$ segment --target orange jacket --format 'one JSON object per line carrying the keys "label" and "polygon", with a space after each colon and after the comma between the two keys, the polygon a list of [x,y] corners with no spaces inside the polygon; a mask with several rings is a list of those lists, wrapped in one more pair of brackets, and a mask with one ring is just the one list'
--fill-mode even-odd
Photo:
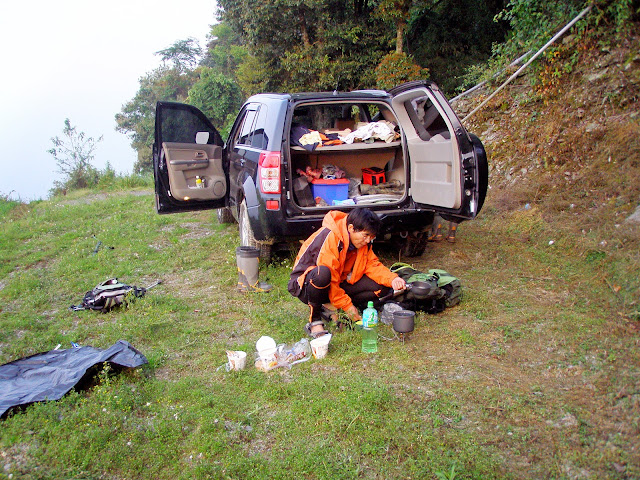
{"label": "orange jacket", "polygon": [[345,266],[349,244],[349,235],[346,222],[347,214],[339,211],[330,211],[324,217],[322,227],[304,242],[296,258],[289,284],[289,291],[295,296],[299,295],[307,273],[315,267],[321,265],[329,267],[331,274],[331,282],[329,292],[329,300],[336,308],[345,310],[353,305],[351,299],[340,286],[344,280],[353,285],[365,275],[380,284],[391,287],[391,283],[397,275],[384,266],[373,252],[370,244],[358,249],[353,267],[349,270]]}

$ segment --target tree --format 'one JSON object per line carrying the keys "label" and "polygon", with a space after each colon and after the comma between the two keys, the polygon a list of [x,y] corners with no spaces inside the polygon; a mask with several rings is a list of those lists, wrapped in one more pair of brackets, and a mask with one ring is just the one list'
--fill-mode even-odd
{"label": "tree", "polygon": [[197,64],[202,52],[196,40],[192,38],[176,41],[173,45],[155,53],[162,58],[162,65],[139,79],[140,87],[133,99],[126,103],[115,117],[117,125],[115,130],[129,136],[131,140],[131,146],[137,153],[138,158],[134,165],[134,172],[141,173],[152,171],[152,148],[154,137],[155,110],[157,101],[186,101],[189,90],[198,78],[197,74],[193,69]]}
{"label": "tree", "polygon": [[188,103],[200,109],[210,120],[216,128],[220,130],[222,134],[228,133],[238,111],[242,104],[242,95],[239,86],[231,79],[222,74],[210,68],[204,67],[200,67],[198,71],[200,75],[200,79],[192,86],[188,93]]}
{"label": "tree", "polygon": [[91,163],[94,158],[94,153],[99,142],[103,141],[103,135],[96,139],[87,136],[84,132],[78,131],[76,127],[72,126],[68,117],[64,122],[63,137],[57,137],[50,138],[54,146],[46,152],[53,156],[58,166],[59,172],[65,176],[62,181],[54,181],[54,192],[59,191],[86,188],[95,185],[99,178],[99,172]]}
{"label": "tree", "polygon": [[[246,58],[244,62],[257,65],[264,74],[261,79],[254,75],[248,86],[261,85],[266,91],[287,91],[370,88],[375,85],[374,69],[388,49],[390,37],[382,21],[372,15],[371,2],[364,0],[219,0],[220,10],[219,18],[225,22],[241,37],[251,56]],[[238,69],[250,72],[256,69],[240,65]],[[238,76],[238,82],[243,84],[246,80]]]}
{"label": "tree", "polygon": [[385,90],[389,90],[403,83],[415,80],[427,79],[429,76],[429,70],[416,64],[412,58],[403,53],[394,52],[385,56],[376,69],[376,77],[377,87]]}
{"label": "tree", "polygon": [[395,53],[400,54],[404,53],[403,44],[404,46],[404,34],[409,18],[410,12],[413,2],[412,0],[380,0],[376,8],[376,15],[385,21],[392,23],[395,27],[396,35]]}
{"label": "tree", "polygon": [[212,26],[211,30],[208,36],[209,40],[206,51],[200,65],[209,67],[226,76],[237,80],[236,75],[238,67],[249,54],[246,46],[242,45],[242,39],[225,21]]}
{"label": "tree", "polygon": [[191,37],[186,39],[176,41],[172,46],[154,53],[160,56],[163,64],[171,64],[173,69],[182,72],[194,69],[198,64],[199,60],[202,55],[202,50],[197,40]]}
{"label": "tree", "polygon": [[415,0],[406,31],[405,40],[405,47],[419,65],[428,66],[431,79],[436,82],[443,91],[452,94],[461,85],[461,78],[472,65],[480,64],[491,56],[493,46],[503,41],[508,26],[507,22],[494,20],[508,0]]}
{"label": "tree", "polygon": [[154,138],[155,110],[157,101],[186,101],[189,90],[197,78],[196,74],[191,71],[182,72],[178,69],[161,66],[139,79],[140,87],[133,99],[126,103],[115,117],[117,125],[116,130],[129,136],[132,148],[137,152],[137,159],[134,165],[134,172],[139,173],[152,171],[152,147]]}

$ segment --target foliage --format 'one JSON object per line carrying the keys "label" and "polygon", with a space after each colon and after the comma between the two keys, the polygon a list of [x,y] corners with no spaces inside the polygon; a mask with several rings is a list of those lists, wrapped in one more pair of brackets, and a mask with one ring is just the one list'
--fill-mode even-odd
{"label": "foliage", "polygon": [[269,91],[270,79],[270,70],[268,64],[265,64],[262,59],[253,55],[248,54],[238,66],[236,74],[238,83],[242,91],[247,97],[254,94]]}
{"label": "foliage", "polygon": [[376,69],[377,85],[379,89],[389,90],[396,86],[409,81],[429,78],[429,70],[414,63],[413,58],[403,53],[391,53],[386,55]]}
{"label": "foliage", "polygon": [[200,64],[201,66],[208,67],[230,78],[235,78],[238,67],[245,60],[249,53],[246,47],[242,45],[240,35],[233,31],[229,25],[223,22],[212,26],[209,36],[209,41],[207,45],[207,49]]}
{"label": "foliage", "polygon": [[[612,29],[618,37],[633,31],[635,27],[632,24],[640,19],[640,6],[637,1],[631,0],[598,0],[593,3],[592,19],[590,19],[590,24],[594,26],[601,34],[610,33]],[[608,40],[614,40],[610,36]]]}
{"label": "foliage", "polygon": [[205,67],[199,67],[198,72],[200,77],[189,90],[187,102],[200,109],[223,134],[228,133],[242,104],[242,98],[239,86],[231,79],[222,74],[217,72],[211,68]]}
{"label": "foliage", "polygon": [[[373,16],[371,7],[364,1],[346,2],[334,0],[282,0],[276,1],[246,0],[241,2],[221,1],[220,18],[242,37],[253,58],[246,60],[260,67],[261,76],[253,75],[249,87],[259,83],[264,86],[261,91],[286,91],[369,88],[375,85],[374,69],[387,48],[391,35],[385,30],[383,22]],[[254,69],[240,66],[238,70],[245,73]],[[242,76],[238,75],[239,83],[243,82]],[[257,88],[249,88],[252,94]]]}
{"label": "foliage", "polygon": [[138,157],[133,170],[139,173],[152,171],[151,155],[154,136],[155,109],[157,101],[183,101],[187,99],[189,90],[197,78],[196,72],[190,71],[183,72],[178,69],[162,66],[143,76],[139,81],[140,87],[133,99],[126,103],[115,117],[117,125],[116,130],[129,136],[131,140],[131,146],[137,151]]}
{"label": "foliage", "polygon": [[445,472],[439,471],[435,472],[436,476],[439,480],[455,480],[457,476],[457,474],[455,470],[456,464],[454,463],[449,471],[450,472]]}
{"label": "foliage", "polygon": [[[471,66],[481,64],[491,55],[493,45],[503,41],[509,25],[505,20],[494,20],[494,16],[504,8],[504,0],[493,0],[481,2],[474,0],[441,0],[414,2],[406,32],[406,51],[410,52],[416,64],[429,67],[430,77],[444,92],[452,93],[464,82],[461,78]],[[487,67],[483,64],[480,68],[483,72]]]}
{"label": "foliage", "polygon": [[[514,58],[528,50],[536,50],[549,40],[556,32],[588,5],[583,0],[571,0],[564,2],[541,2],[534,0],[510,0],[505,9],[496,16],[497,20],[509,22],[510,29],[509,34],[505,42],[496,46],[494,50],[494,56],[505,59]],[[600,37],[609,42],[632,27],[631,21],[638,16],[639,11],[632,0],[599,0],[591,3],[592,11],[575,25],[574,30],[579,36],[591,30],[589,34],[595,38]],[[610,35],[613,29],[614,35]]]}
{"label": "foliage", "polygon": [[103,140],[102,136],[96,139],[88,136],[71,124],[68,118],[64,120],[63,137],[58,136],[51,138],[53,147],[47,151],[55,160],[59,171],[63,176],[62,180],[54,180],[54,186],[53,191],[60,191],[86,188],[96,184],[99,177],[99,172],[91,163],[95,156],[94,153],[98,145]]}
{"label": "foliage", "polygon": [[202,50],[197,40],[193,38],[188,38],[188,39],[176,41],[172,46],[154,53],[160,56],[163,64],[170,64],[172,68],[180,72],[185,72],[193,69],[198,65],[200,57],[202,56]]}
{"label": "foliage", "polygon": [[0,218],[2,218],[10,211],[20,205],[21,205],[21,201],[11,199],[10,196],[12,192],[9,192],[9,194],[4,194],[0,193]]}
{"label": "foliage", "polygon": [[549,40],[558,28],[575,16],[584,6],[583,0],[569,0],[565,2],[541,2],[534,0],[510,0],[505,9],[497,15],[496,19],[508,22],[511,28],[509,35],[505,43],[497,46],[495,54],[506,56],[517,56],[531,49],[536,50]]}
{"label": "foliage", "polygon": [[[566,24],[587,6],[587,3],[577,0],[559,3],[530,0],[511,0],[507,5],[495,18],[497,22],[509,24],[509,32],[504,42],[494,44],[492,56],[485,62],[469,67],[463,78],[459,91],[482,80],[489,80],[497,76],[496,72],[504,70],[506,65],[526,52],[535,52]],[[634,22],[638,20],[640,12],[632,0],[598,0],[590,4],[591,11],[573,26],[571,34],[565,36],[563,43],[551,46],[530,68],[534,75],[531,80],[538,92],[544,95],[555,91],[561,76],[571,72],[581,54],[593,46],[593,42],[598,42],[606,46],[616,43],[635,28]]]}
{"label": "foliage", "polygon": [[396,31],[396,46],[395,53],[399,54],[403,53],[404,37],[404,32],[408,22],[413,0],[379,0],[376,6],[375,15],[383,20],[392,24]]}
{"label": "foliage", "polygon": [[316,50],[310,47],[298,47],[286,53],[282,61],[282,65],[285,71],[289,73],[289,77],[286,82],[285,90],[292,91],[318,90],[322,91],[336,88],[336,82],[330,67],[331,63],[328,55],[319,54]]}
{"label": "foliage", "polygon": [[144,187],[142,188],[153,189],[154,187],[153,177],[151,173],[137,174],[126,174],[118,173],[107,163],[106,168],[102,171],[95,189],[103,191],[108,191],[129,190]]}

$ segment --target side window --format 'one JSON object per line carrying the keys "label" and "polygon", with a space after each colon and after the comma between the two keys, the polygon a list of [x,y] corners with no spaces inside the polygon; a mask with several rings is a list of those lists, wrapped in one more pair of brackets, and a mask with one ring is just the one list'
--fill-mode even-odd
{"label": "side window", "polygon": [[237,131],[234,137],[236,145],[250,146],[259,149],[266,149],[268,144],[268,138],[265,131],[265,127],[267,122],[267,109],[266,105],[254,104],[248,106],[244,112]]}
{"label": "side window", "polygon": [[263,150],[267,149],[268,142],[268,138],[266,133],[265,128],[267,121],[267,109],[266,105],[260,105],[256,119],[255,126],[253,133],[251,144],[255,148]]}
{"label": "side window", "polygon": [[252,139],[252,135],[255,127],[254,126],[257,114],[255,107],[250,107],[245,113],[242,123],[242,125],[239,130],[239,135],[236,143],[239,145],[251,146]]}

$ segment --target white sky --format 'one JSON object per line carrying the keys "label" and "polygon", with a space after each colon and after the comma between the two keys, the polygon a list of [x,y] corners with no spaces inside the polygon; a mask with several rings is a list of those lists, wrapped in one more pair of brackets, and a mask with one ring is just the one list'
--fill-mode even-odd
{"label": "white sky", "polygon": [[138,91],[140,77],[159,66],[160,58],[153,53],[173,45],[174,41],[195,37],[203,48],[211,25],[215,22],[216,0],[112,0],[108,2],[96,2],[89,0],[0,0],[0,44],[2,48],[0,78],[0,143],[2,150],[0,157],[0,194],[27,201],[46,197],[54,179],[59,179],[56,162],[47,151],[52,147],[51,137],[62,136],[65,118],[88,136],[96,138],[104,136],[95,153],[94,167],[103,168],[108,160],[116,171],[130,173],[137,156],[127,136],[115,131],[115,115]]}

